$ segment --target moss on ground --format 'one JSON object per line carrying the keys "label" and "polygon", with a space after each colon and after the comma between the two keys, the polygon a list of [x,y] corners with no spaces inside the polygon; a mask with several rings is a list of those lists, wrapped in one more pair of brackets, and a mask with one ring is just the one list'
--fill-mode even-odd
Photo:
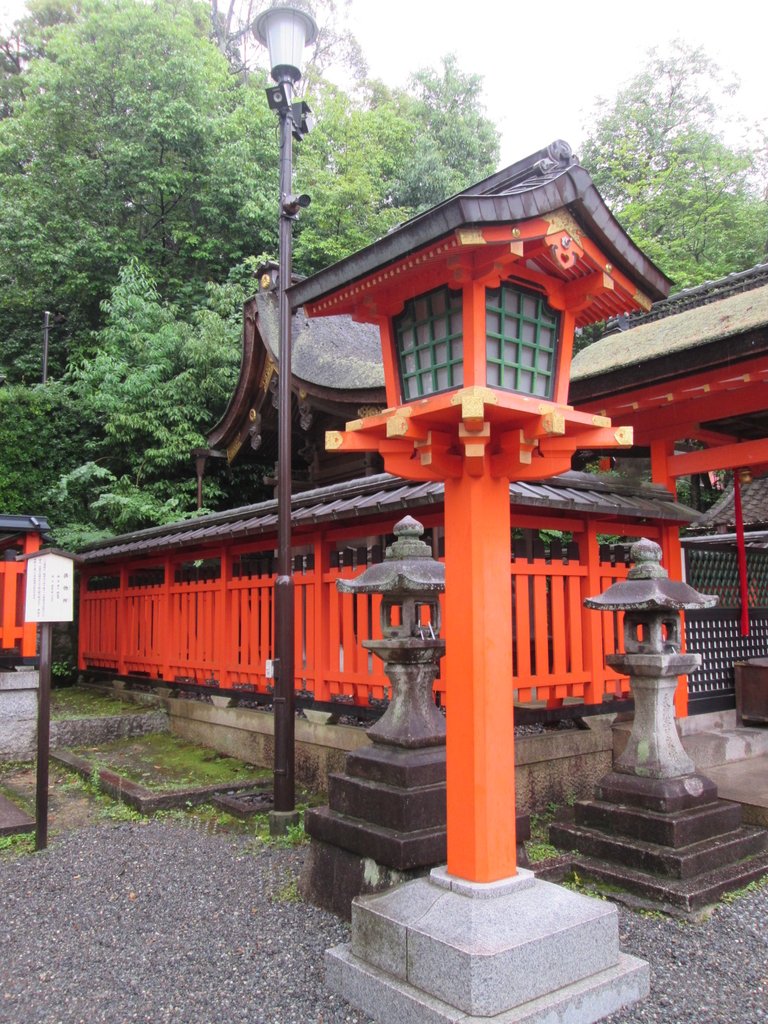
{"label": "moss on ground", "polygon": [[116,698],[98,693],[83,687],[67,687],[51,690],[51,717],[55,720],[68,720],[91,717],[103,717],[141,713],[147,709],[140,705],[126,703]]}
{"label": "moss on ground", "polygon": [[79,748],[75,751],[91,761],[151,790],[163,790],[232,783],[272,778],[270,772],[209,749],[188,743],[168,733],[155,733],[136,738],[126,738],[94,746]]}

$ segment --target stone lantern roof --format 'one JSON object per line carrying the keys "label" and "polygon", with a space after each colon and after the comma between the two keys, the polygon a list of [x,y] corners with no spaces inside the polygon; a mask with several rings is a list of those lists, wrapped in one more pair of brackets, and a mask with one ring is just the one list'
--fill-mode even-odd
{"label": "stone lantern roof", "polygon": [[396,524],[393,531],[397,539],[391,546],[387,547],[384,560],[367,568],[359,577],[351,580],[337,580],[337,588],[342,593],[376,593],[386,595],[398,594],[429,593],[439,594],[445,590],[445,566],[433,558],[430,546],[420,539],[425,528],[409,514]]}
{"label": "stone lantern roof", "polygon": [[654,542],[644,538],[632,545],[631,557],[636,564],[629,572],[626,580],[614,583],[603,594],[585,599],[584,604],[591,609],[607,611],[652,610],[682,610],[701,609],[714,606],[718,600],[718,596],[701,594],[684,582],[669,580],[667,571],[661,564],[661,547]]}

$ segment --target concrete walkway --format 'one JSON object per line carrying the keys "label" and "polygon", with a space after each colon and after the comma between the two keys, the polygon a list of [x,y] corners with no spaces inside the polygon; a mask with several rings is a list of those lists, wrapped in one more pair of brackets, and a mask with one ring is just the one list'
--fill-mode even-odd
{"label": "concrete walkway", "polygon": [[737,802],[742,805],[744,823],[768,827],[768,756],[753,757],[706,769],[706,774],[717,784],[719,796],[723,799]]}

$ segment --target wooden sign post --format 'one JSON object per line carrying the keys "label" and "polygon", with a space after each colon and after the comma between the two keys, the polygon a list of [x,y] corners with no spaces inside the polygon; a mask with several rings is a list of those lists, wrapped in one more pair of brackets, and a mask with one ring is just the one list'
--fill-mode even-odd
{"label": "wooden sign post", "polygon": [[72,622],[74,606],[74,556],[56,549],[48,549],[23,557],[28,562],[26,570],[25,621],[41,623],[38,705],[36,788],[36,827],[35,850],[39,851],[47,848],[50,729],[50,700],[52,653],[52,623],[57,622]]}

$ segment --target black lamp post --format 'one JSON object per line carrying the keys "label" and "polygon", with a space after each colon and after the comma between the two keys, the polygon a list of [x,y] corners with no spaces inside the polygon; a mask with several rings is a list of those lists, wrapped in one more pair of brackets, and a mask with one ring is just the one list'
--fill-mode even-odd
{"label": "black lamp post", "polygon": [[308,129],[308,109],[305,103],[293,99],[294,87],[301,77],[300,64],[305,47],[316,39],[317,25],[308,13],[288,6],[275,6],[261,13],[254,24],[258,41],[268,47],[272,76],[277,84],[267,89],[268,105],[278,114],[280,126],[280,211],[278,295],[279,299],[278,408],[278,555],[275,588],[274,807],[270,820],[270,831],[280,833],[296,819],[294,757],[295,713],[294,666],[294,600],[291,549],[291,468],[292,464],[291,351],[291,311],[286,291],[292,280],[292,224],[301,208],[309,205],[309,197],[292,195],[292,139],[301,139]]}

